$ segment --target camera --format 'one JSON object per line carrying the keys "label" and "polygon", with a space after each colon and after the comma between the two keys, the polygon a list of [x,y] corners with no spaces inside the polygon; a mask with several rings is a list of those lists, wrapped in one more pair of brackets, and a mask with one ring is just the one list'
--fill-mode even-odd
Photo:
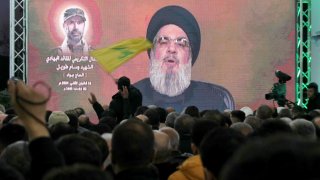
{"label": "camera", "polygon": [[275,99],[273,100],[277,101],[278,105],[284,107],[287,101],[286,96],[286,82],[290,80],[291,80],[291,76],[278,70],[276,70],[275,74],[278,79],[278,83],[274,83],[270,93],[265,94],[265,98],[266,100],[270,100]]}

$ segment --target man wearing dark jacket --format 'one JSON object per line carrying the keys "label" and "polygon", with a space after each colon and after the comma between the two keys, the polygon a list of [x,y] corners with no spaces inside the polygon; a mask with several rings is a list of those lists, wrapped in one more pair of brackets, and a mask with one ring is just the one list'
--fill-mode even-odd
{"label": "man wearing dark jacket", "polygon": [[309,99],[308,102],[308,106],[307,104],[308,111],[310,111],[316,109],[320,109],[320,93],[318,91],[318,85],[314,82],[313,82],[308,85],[307,95]]}
{"label": "man wearing dark jacket", "polygon": [[112,164],[115,175],[115,180],[158,180],[159,176],[156,167],[151,164],[154,157],[154,135],[151,128],[145,123],[135,118],[132,118],[125,122],[121,124],[114,129],[112,139],[112,159]]}
{"label": "man wearing dark jacket", "polygon": [[89,97],[89,101],[93,106],[99,118],[101,118],[102,117],[104,113],[109,113],[108,114],[117,118],[118,123],[124,119],[130,118],[135,112],[138,107],[142,105],[142,95],[140,91],[138,89],[131,85],[130,80],[130,79],[124,76],[120,78],[119,78],[117,82],[118,90],[119,90],[116,94],[112,96],[112,100],[110,103],[109,108],[106,112],[102,107],[97,101],[94,94],[91,93],[91,100]]}

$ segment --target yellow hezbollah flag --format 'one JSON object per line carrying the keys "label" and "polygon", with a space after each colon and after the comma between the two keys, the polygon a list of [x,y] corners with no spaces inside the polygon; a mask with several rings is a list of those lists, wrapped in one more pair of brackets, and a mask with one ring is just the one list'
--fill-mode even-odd
{"label": "yellow hezbollah flag", "polygon": [[137,38],[135,39],[130,39],[119,42],[109,47],[104,48],[91,51],[90,50],[90,55],[93,56],[104,70],[110,73],[115,70],[115,69],[121,65],[134,57],[140,53],[151,48],[152,47],[152,43],[148,40],[144,38]]}

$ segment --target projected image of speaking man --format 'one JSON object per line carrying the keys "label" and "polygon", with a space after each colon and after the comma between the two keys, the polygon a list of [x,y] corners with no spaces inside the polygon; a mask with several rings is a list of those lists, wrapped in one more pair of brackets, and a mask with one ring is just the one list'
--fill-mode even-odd
{"label": "projected image of speaking man", "polygon": [[66,55],[81,56],[85,56],[89,55],[89,50],[91,50],[91,46],[89,45],[88,44],[84,38],[85,27],[86,23],[86,17],[83,10],[79,8],[69,8],[64,12],[63,23],[63,27],[65,34],[65,38],[63,42],[59,47],[55,49],[55,53],[58,55]]}
{"label": "projected image of speaking man", "polygon": [[192,62],[191,51],[189,41],[186,34],[182,29],[175,25],[170,24],[165,26],[159,30],[154,40],[155,47],[150,53],[150,80],[155,90],[162,94],[165,94],[171,97],[179,95],[190,85],[191,75],[191,60]]}
{"label": "projected image of speaking man", "polygon": [[150,59],[149,70],[149,77],[137,82],[134,86],[141,90],[143,97],[143,104],[146,105],[152,104],[163,107],[173,106],[179,112],[185,107],[192,105],[197,106],[200,110],[209,109],[216,109],[222,111],[226,109],[234,109],[234,101],[232,96],[229,91],[221,86],[209,83],[191,80],[191,69],[197,58],[200,50],[201,39],[200,28],[194,16],[187,10],[178,6],[166,6],[155,13],[151,19],[147,31],[146,38],[153,42],[153,47],[148,53]]}

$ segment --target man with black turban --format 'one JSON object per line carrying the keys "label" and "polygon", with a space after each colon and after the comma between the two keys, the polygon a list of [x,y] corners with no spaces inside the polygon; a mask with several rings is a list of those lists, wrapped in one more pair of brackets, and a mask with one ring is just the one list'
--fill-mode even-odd
{"label": "man with black turban", "polygon": [[146,38],[155,44],[152,49],[147,52],[150,58],[149,77],[137,82],[134,86],[141,90],[143,97],[143,105],[153,104],[162,107],[174,107],[177,111],[181,111],[185,107],[192,105],[197,106],[200,110],[209,109],[216,109],[222,111],[226,109],[234,109],[235,107],[233,98],[229,91],[223,87],[213,84],[191,80],[191,69],[196,60],[199,53],[201,41],[201,35],[199,26],[194,16],[187,10],[178,6],[166,6],[156,12],[151,19],[148,28]]}

